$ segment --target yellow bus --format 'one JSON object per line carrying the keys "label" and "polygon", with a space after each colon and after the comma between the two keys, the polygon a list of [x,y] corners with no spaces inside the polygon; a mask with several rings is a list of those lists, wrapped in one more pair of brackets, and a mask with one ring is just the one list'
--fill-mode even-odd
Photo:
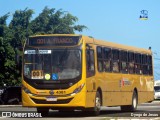
{"label": "yellow bus", "polygon": [[99,40],[89,37],[80,35],[66,34],[52,34],[50,35],[38,35],[29,37],[25,44],[23,52],[23,64],[22,97],[22,102],[23,106],[30,107],[36,107],[38,112],[44,114],[42,115],[47,115],[50,109],[62,111],[65,110],[73,110],[92,111],[93,115],[98,115],[100,112],[101,106],[120,106],[122,111],[135,111],[138,104],[151,101],[154,99],[154,81],[153,74],[152,53],[150,49],[145,49],[122,45],[110,42]]}

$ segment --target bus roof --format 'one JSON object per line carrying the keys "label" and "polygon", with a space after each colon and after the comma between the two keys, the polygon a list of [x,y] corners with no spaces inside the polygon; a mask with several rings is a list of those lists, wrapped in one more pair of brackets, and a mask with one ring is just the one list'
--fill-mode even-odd
{"label": "bus roof", "polygon": [[120,44],[112,42],[101,40],[96,39],[88,37],[89,36],[82,36],[82,38],[83,38],[87,41],[85,42],[89,42],[89,44],[91,40],[88,39],[94,39],[94,43],[97,45],[111,48],[116,49],[129,51],[134,52],[145,54],[147,54],[151,55],[152,54],[151,50],[147,49],[141,48],[130,46]]}
{"label": "bus roof", "polygon": [[44,34],[40,35],[34,35],[29,37],[38,37],[43,36],[41,37],[48,36],[81,36],[83,35],[73,34]]}
{"label": "bus roof", "polygon": [[46,34],[42,35],[38,35],[30,36],[31,37],[38,37],[43,36],[41,37],[48,36],[82,36],[82,39],[85,40],[86,43],[91,43],[95,42],[93,43],[100,46],[103,46],[115,49],[125,50],[129,51],[134,52],[145,54],[149,54],[150,55],[152,54],[151,50],[142,48],[138,48],[136,47],[130,46],[119,44],[112,42],[101,40],[100,40],[86,36],[75,34]]}

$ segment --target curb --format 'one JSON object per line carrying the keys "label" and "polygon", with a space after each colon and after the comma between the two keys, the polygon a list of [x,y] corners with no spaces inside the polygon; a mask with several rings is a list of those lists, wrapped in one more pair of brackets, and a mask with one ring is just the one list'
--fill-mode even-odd
{"label": "curb", "polygon": [[160,101],[154,101],[151,103],[160,103]]}
{"label": "curb", "polygon": [[0,105],[0,107],[22,107],[22,105]]}

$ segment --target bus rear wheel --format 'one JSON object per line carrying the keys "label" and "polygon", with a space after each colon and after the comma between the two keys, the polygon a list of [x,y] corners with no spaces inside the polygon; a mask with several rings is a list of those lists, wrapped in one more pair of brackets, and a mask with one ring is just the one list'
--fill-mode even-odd
{"label": "bus rear wheel", "polygon": [[37,107],[37,113],[41,113],[42,117],[44,117],[48,116],[49,112],[49,108]]}
{"label": "bus rear wheel", "polygon": [[121,106],[121,110],[124,111],[128,111],[132,112],[136,111],[138,103],[138,96],[136,91],[134,91],[132,97],[132,104],[130,105],[125,106]]}

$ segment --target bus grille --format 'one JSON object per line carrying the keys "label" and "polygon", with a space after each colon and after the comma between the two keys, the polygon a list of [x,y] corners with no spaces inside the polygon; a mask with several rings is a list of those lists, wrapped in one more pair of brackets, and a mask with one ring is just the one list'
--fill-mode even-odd
{"label": "bus grille", "polygon": [[42,100],[31,98],[36,104],[66,104],[70,102],[73,98],[65,99],[63,100],[51,101]]}
{"label": "bus grille", "polygon": [[54,80],[56,81],[52,80],[47,80],[49,81],[45,80],[40,80],[36,79],[32,80],[33,79],[28,79],[28,78],[24,76],[24,81],[28,83],[26,84],[28,84],[35,88],[36,89],[43,89],[48,90],[46,89],[50,90],[65,89],[67,89],[71,87],[71,83],[73,85],[77,83],[81,78],[81,75],[79,76],[78,77],[73,79],[59,80]]}

